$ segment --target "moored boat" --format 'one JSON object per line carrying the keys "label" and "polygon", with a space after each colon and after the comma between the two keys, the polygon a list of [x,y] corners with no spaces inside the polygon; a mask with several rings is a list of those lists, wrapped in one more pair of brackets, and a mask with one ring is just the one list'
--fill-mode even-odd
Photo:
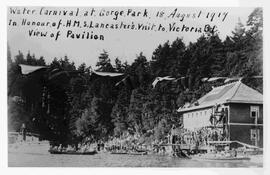
{"label": "moored boat", "polygon": [[127,152],[111,152],[111,154],[127,154]]}
{"label": "moored boat", "polygon": [[147,155],[147,152],[130,152],[127,154],[132,155]]}
{"label": "moored boat", "polygon": [[207,155],[206,156],[202,155],[204,156],[192,156],[193,161],[194,160],[198,160],[202,161],[200,160],[215,161],[235,161],[246,160],[250,160],[250,158],[245,156],[230,157],[229,155],[229,157],[221,156],[214,156],[216,155],[211,156]]}
{"label": "moored boat", "polygon": [[97,154],[97,151],[91,151],[83,152],[69,151],[62,151],[54,150],[50,150],[48,151],[52,154],[62,154],[77,155],[92,155]]}
{"label": "moored boat", "polygon": [[118,152],[114,151],[110,153],[113,154],[119,154],[123,155],[121,154],[135,155],[147,155],[147,152],[146,151],[142,152],[133,151],[131,152]]}

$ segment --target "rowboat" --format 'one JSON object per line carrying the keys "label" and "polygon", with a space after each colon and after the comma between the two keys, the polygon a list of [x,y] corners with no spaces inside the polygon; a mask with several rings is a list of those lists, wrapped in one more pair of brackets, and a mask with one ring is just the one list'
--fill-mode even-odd
{"label": "rowboat", "polygon": [[62,154],[77,155],[92,155],[97,154],[97,151],[91,151],[83,152],[69,151],[61,151],[53,150],[49,150],[50,154]]}

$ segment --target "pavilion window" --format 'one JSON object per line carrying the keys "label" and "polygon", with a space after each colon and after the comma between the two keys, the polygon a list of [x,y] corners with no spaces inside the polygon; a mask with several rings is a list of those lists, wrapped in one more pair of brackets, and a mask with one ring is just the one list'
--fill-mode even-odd
{"label": "pavilion window", "polygon": [[250,117],[253,118],[259,118],[259,106],[251,106],[250,109]]}

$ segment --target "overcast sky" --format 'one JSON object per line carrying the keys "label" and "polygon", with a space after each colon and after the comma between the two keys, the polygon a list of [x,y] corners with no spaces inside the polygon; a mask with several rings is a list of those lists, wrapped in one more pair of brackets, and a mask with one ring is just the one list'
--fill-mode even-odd
{"label": "overcast sky", "polygon": [[[16,55],[20,49],[26,56],[28,50],[37,57],[43,56],[48,64],[55,57],[62,58],[66,55],[73,61],[75,62],[76,66],[84,62],[88,65],[94,66],[100,53],[104,50],[108,52],[111,59],[113,60],[117,57],[123,61],[127,60],[129,63],[133,61],[140,52],[143,52],[147,59],[150,59],[153,52],[158,45],[162,44],[168,40],[173,41],[178,37],[183,39],[185,43],[194,42],[202,33],[190,32],[176,32],[134,31],[112,30],[92,30],[88,29],[88,31],[92,31],[95,33],[102,34],[106,37],[104,41],[99,41],[87,39],[82,40],[70,39],[63,37],[56,41],[49,38],[42,38],[29,37],[28,34],[29,27],[14,27],[8,26],[7,40],[11,50],[12,56]],[[170,22],[176,22],[178,26],[182,26],[184,24],[187,26],[201,27],[207,24],[216,25],[220,36],[223,40],[226,35],[230,35],[237,23],[239,18],[244,25],[249,15],[254,8],[178,8],[178,11],[182,13],[196,13],[200,11],[205,15],[208,12],[229,12],[224,22],[217,18],[212,22],[205,18],[201,18],[200,20],[186,19],[182,22],[176,19],[158,20],[155,18],[148,19],[127,17],[118,19],[126,23],[135,22],[139,22],[160,23],[166,25]],[[27,17],[28,20],[55,21],[61,18],[58,16],[20,15],[10,15],[8,9],[8,19],[13,19],[19,21],[23,18]],[[102,17],[88,17],[87,20],[92,20],[98,22],[113,23],[116,21],[109,17],[106,18]],[[164,10],[167,15],[176,8],[159,8],[160,10]],[[152,14],[156,12],[157,8],[148,8],[149,13]],[[113,10],[127,10],[127,8],[118,8],[114,7]],[[142,10],[145,8],[132,8],[135,10]],[[30,9],[41,9],[38,7],[33,7]],[[81,10],[92,9],[91,8],[81,8]],[[41,30],[51,30],[48,28],[44,28]],[[79,29],[74,29],[74,31],[83,31]],[[85,18],[76,18],[81,20],[85,20]],[[108,11],[111,8],[107,8]],[[66,29],[60,29],[64,31]]]}

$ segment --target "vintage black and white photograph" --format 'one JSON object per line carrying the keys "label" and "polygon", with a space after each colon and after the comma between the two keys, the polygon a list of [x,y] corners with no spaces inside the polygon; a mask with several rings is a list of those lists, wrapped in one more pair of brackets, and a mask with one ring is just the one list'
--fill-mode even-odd
{"label": "vintage black and white photograph", "polygon": [[263,98],[263,7],[201,7],[107,6],[7,6],[7,52],[8,150],[8,167],[124,167],[231,168],[263,168],[264,143]]}

